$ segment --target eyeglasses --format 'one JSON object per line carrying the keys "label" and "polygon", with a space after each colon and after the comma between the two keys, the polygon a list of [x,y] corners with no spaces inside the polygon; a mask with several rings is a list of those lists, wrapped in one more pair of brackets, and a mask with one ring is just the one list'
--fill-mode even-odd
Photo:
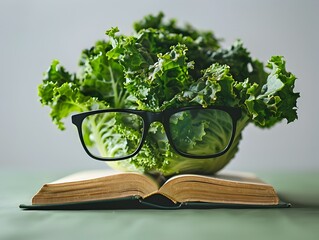
{"label": "eyeglasses", "polygon": [[128,109],[114,109],[98,110],[77,114],[72,116],[72,123],[76,125],[82,145],[88,155],[95,159],[105,161],[113,161],[126,159],[135,156],[141,149],[148,133],[151,123],[156,122],[162,123],[168,140],[174,151],[184,157],[201,159],[218,157],[227,152],[233,142],[236,130],[236,124],[241,115],[241,111],[238,108],[215,106],[204,108],[200,106],[192,106],[175,109],[167,109],[161,112],[156,112]]}

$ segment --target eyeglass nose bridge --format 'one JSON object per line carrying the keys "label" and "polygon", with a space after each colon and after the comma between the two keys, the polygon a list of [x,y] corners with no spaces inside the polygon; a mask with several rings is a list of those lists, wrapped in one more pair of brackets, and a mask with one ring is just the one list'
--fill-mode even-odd
{"label": "eyeglass nose bridge", "polygon": [[146,122],[145,131],[148,132],[149,128],[150,127],[152,123],[157,122],[161,123],[167,136],[169,140],[170,138],[170,134],[169,125],[168,127],[170,115],[167,111],[164,110],[163,112],[146,112]]}
{"label": "eyeglass nose bridge", "polygon": [[150,124],[154,122],[160,122],[160,123],[164,124],[163,115],[163,113],[161,112],[147,112],[147,118],[148,124]]}
{"label": "eyeglass nose bridge", "polygon": [[170,135],[170,133],[168,125],[168,121],[169,115],[168,117],[165,111],[162,112],[145,112],[146,117],[144,117],[145,124],[144,127],[144,137],[143,141],[148,133],[149,129],[152,124],[156,122],[161,123],[162,126],[164,131],[165,131],[166,136],[171,143],[169,133]]}

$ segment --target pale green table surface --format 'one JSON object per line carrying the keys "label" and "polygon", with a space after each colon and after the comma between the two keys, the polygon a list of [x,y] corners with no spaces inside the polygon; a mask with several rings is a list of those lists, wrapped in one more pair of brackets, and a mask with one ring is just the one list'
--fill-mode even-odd
{"label": "pale green table surface", "polygon": [[113,210],[91,211],[24,211],[18,208],[20,203],[29,203],[32,196],[43,183],[52,181],[65,175],[65,172],[19,172],[0,170],[1,177],[0,190],[1,194],[0,203],[0,240],[19,239],[27,240],[46,239],[87,239],[91,240],[100,239],[190,239],[294,239],[302,240],[309,239],[319,239],[319,172],[305,173],[257,173],[262,179],[272,184],[284,199],[292,203],[293,207],[282,209],[220,209],[198,210]]}

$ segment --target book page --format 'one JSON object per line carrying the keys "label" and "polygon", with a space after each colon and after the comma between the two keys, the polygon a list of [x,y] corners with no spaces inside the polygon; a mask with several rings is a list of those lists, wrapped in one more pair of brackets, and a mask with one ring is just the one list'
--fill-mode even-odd
{"label": "book page", "polygon": [[87,180],[94,179],[102,177],[114,175],[119,173],[121,173],[117,171],[112,169],[101,169],[97,170],[91,170],[78,172],[64,177],[55,181],[51,182],[50,184],[64,183],[69,182],[73,182]]}
{"label": "book page", "polygon": [[212,175],[205,175],[189,174],[185,174],[174,176],[167,180],[165,183],[166,184],[171,181],[173,181],[178,178],[185,178],[194,176],[198,176],[204,179],[207,178],[212,179],[210,178],[215,178],[217,179],[231,181],[235,182],[248,183],[265,184],[262,180],[258,178],[255,174],[247,172],[231,171],[222,171]]}
{"label": "book page", "polygon": [[266,184],[260,179],[253,173],[248,172],[230,171],[221,171],[223,172],[219,172],[214,175],[210,176],[217,178],[227,180],[239,182],[256,183]]}

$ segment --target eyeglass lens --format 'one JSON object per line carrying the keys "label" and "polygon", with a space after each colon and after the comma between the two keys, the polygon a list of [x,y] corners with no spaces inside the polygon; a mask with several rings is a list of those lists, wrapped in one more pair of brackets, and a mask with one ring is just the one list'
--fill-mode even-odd
{"label": "eyeglass lens", "polygon": [[178,112],[172,115],[169,120],[170,131],[173,142],[178,151],[196,156],[204,156],[217,154],[225,150],[229,144],[232,136],[233,127],[232,118],[227,112],[216,109],[194,109]]}
{"label": "eyeglass lens", "polygon": [[82,123],[82,131],[84,143],[88,151],[94,156],[102,158],[108,158],[125,157],[130,155],[136,151],[141,143],[143,130],[143,118],[135,114],[122,112],[106,112],[104,113],[100,113],[87,116]]}

